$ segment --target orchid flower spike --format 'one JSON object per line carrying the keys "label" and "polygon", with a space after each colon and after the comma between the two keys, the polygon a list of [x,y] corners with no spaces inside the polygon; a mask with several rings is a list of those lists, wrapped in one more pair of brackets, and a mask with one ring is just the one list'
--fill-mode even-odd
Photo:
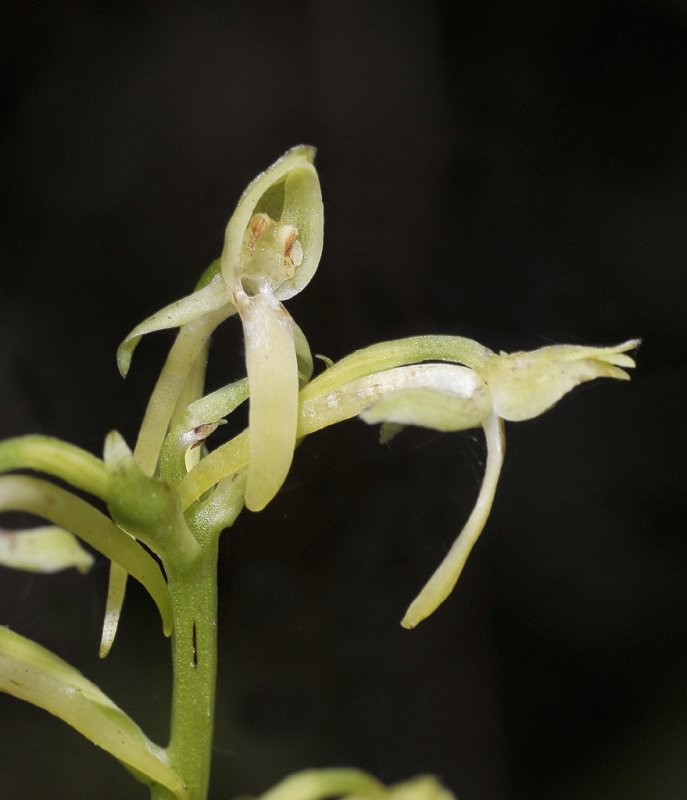
{"label": "orchid flower spike", "polygon": [[464,429],[481,425],[485,432],[488,454],[483,482],[474,508],[466,524],[446,556],[407,611],[402,621],[403,627],[412,628],[429,615],[446,599],[454,587],[469,555],[487,520],[493,501],[502,465],[505,445],[502,421],[526,420],[542,414],[578,384],[603,377],[629,381],[627,369],[635,366],[634,359],[626,353],[639,345],[639,340],[631,340],[614,347],[604,348],[562,345],[542,348],[532,352],[489,354],[473,369],[451,364],[429,364],[400,367],[367,376],[342,387],[335,398],[330,394],[325,401],[340,408],[349,403],[367,403],[359,416],[369,424],[417,425],[443,431]]}
{"label": "orchid flower spike", "polygon": [[302,146],[291,150],[251,183],[244,193],[226,229],[225,243],[220,262],[222,275],[241,318],[244,332],[250,400],[249,415],[249,462],[245,498],[247,509],[259,512],[274,497],[286,477],[293,457],[298,419],[299,359],[309,365],[307,372],[312,373],[312,360],[304,338],[281,302],[291,297],[307,285],[319,264],[323,241],[323,208],[318,176],[313,164],[315,149]]}

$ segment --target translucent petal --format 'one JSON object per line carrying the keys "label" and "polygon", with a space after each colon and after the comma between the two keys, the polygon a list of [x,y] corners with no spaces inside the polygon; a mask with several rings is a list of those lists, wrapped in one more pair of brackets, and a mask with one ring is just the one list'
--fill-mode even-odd
{"label": "translucent petal", "polygon": [[52,573],[72,567],[76,568],[81,572],[87,572],[94,563],[93,556],[80,545],[77,538],[67,531],[56,526],[42,526],[28,530],[11,531],[0,529],[0,564],[7,567],[38,573]]}
{"label": "translucent petal", "polygon": [[294,334],[294,339],[298,366],[299,386],[302,387],[311,379],[314,369],[314,363],[312,353],[308,342],[303,332],[292,318],[292,323]]}
{"label": "translucent petal", "polygon": [[489,412],[490,408],[488,393],[486,387],[482,386],[467,398],[428,388],[411,388],[389,393],[359,415],[367,424],[393,423],[404,425],[413,425],[445,432],[463,430],[478,426]]}
{"label": "translucent petal", "polygon": [[164,750],[149,740],[137,724],[119,708],[96,686],[75,669],[50,651],[6,628],[0,626],[0,690],[43,709],[63,720],[95,744],[108,752],[148,781],[164,785],[178,800],[187,800],[188,794],[182,780],[169,766]]}
{"label": "translucent petal", "polygon": [[436,610],[452,591],[460,575],[470,553],[484,527],[490,512],[503,462],[504,447],[503,424],[494,414],[490,414],[484,423],[488,453],[484,479],[475,506],[466,524],[444,559],[416,598],[410,605],[401,623],[406,628],[412,628]]}
{"label": "translucent petal", "polygon": [[237,298],[245,335],[246,362],[250,395],[249,418],[249,444],[250,460],[246,488],[246,507],[253,511],[259,511],[274,497],[285,479],[292,461],[295,446],[298,415],[298,370],[291,317],[266,288],[253,297],[242,295]]}

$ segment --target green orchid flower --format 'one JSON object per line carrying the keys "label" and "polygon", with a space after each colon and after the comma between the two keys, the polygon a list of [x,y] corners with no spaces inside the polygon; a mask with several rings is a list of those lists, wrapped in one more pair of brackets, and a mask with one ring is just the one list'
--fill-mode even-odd
{"label": "green orchid flower", "polygon": [[[349,355],[306,384],[300,391],[296,437],[300,438],[357,415],[370,424],[382,424],[382,442],[404,426],[414,425],[446,432],[483,427],[487,445],[487,459],[483,481],[473,511],[448,554],[406,612],[401,625],[411,629],[430,614],[449,596],[490,513],[504,458],[505,442],[503,421],[526,421],[546,411],[578,384],[598,378],[630,379],[626,370],[636,365],[628,352],[640,345],[637,339],[607,348],[566,345],[545,347],[535,351],[497,354],[476,342],[461,337],[423,336],[374,345]],[[186,474],[178,485],[181,507],[186,509],[215,485],[250,465],[249,430],[216,449]]]}
{"label": "green orchid flower", "polygon": [[[202,397],[210,336],[221,323],[238,312],[243,326],[250,401],[250,461],[244,486],[246,508],[258,512],[276,495],[290,467],[296,442],[299,386],[310,378],[314,365],[307,339],[281,303],[302,290],[316,272],[323,248],[323,206],[318,176],[314,166],[315,149],[306,145],[292,148],[248,185],[227,225],[222,255],[204,271],[193,293],[161,309],[134,328],[118,348],[117,361],[121,375],[126,377],[136,345],[145,334],[172,328],[180,328],[149,401],[132,457],[143,473],[152,477],[158,468],[167,435],[183,421],[187,407]],[[126,589],[126,573],[114,562],[111,569],[101,653],[106,654],[111,647]]]}
{"label": "green orchid flower", "polygon": [[412,376],[400,375],[405,367],[366,379],[381,395],[359,415],[370,424],[416,425],[443,431],[459,430],[482,425],[487,443],[487,459],[483,481],[474,508],[463,529],[439,566],[409,607],[402,621],[403,627],[412,628],[432,613],[451,593],[473,547],[484,527],[491,509],[503,462],[505,443],[503,420],[516,421],[531,419],[545,412],[578,384],[598,378],[630,379],[624,368],[634,368],[635,362],[626,352],[639,346],[639,340],[630,340],[615,347],[601,348],[564,345],[547,347],[531,352],[491,354],[476,371],[450,365],[419,365]]}
{"label": "green orchid flower", "polygon": [[133,456],[146,473],[153,474],[166,433],[188,403],[200,395],[181,398],[196,365],[203,362],[210,335],[221,321],[238,312],[243,326],[250,399],[250,462],[246,485],[246,507],[257,512],[273,498],[288,472],[296,440],[298,385],[312,374],[312,359],[307,341],[282,304],[305,287],[317,270],[323,247],[323,208],[319,180],[314,166],[315,148],[300,145],[288,151],[247,187],[227,225],[222,257],[207,269],[193,294],[160,310],[131,331],[118,350],[118,362],[121,373],[126,376],[135,347],[145,333],[176,327],[182,328],[153,394]]}
{"label": "green orchid flower", "polygon": [[290,151],[248,187],[227,227],[221,262],[222,273],[243,324],[250,400],[249,413],[249,443],[250,457],[245,494],[246,508],[258,512],[273,498],[282,484],[290,467],[296,442],[299,382],[298,377],[297,341],[304,351],[304,337],[296,335],[293,321],[281,303],[304,288],[313,276],[321,258],[323,239],[323,208],[318,178],[313,162],[315,150],[300,146]]}
{"label": "green orchid flower", "polygon": [[[484,478],[472,513],[447,555],[405,614],[401,625],[411,629],[429,615],[446,599],[454,587],[490,513],[503,462],[505,445],[503,421],[516,421],[530,419],[546,411],[578,384],[598,378],[630,379],[625,369],[634,367],[636,362],[626,353],[639,345],[639,340],[631,340],[614,347],[602,348],[562,345],[526,352],[496,354],[469,340],[449,337],[419,337],[377,346],[353,354],[327,370],[301,390],[299,436],[305,435],[357,414],[368,424],[382,424],[382,440],[388,440],[389,434],[409,424],[447,432],[482,426],[486,437],[487,457]],[[373,372],[375,362],[388,368]],[[454,363],[416,363],[440,360]]]}

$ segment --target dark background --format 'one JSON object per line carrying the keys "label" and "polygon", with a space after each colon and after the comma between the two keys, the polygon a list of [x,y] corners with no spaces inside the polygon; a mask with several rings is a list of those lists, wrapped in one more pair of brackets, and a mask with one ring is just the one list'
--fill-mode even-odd
{"label": "dark background", "polygon": [[[143,317],[189,291],[199,273],[221,250],[224,226],[244,185],[286,149],[300,141],[316,144],[326,212],[325,253],[313,284],[287,305],[318,351],[335,359],[373,341],[429,332],[469,335],[496,349],[525,349],[556,342],[612,344],[637,335],[644,338],[633,383],[598,382],[578,390],[540,420],[508,426],[507,462],[492,517],[455,592],[435,616],[410,633],[397,622],[465,520],[478,489],[485,451],[478,431],[444,436],[413,430],[380,448],[374,430],[354,421],[306,441],[283,492],[262,515],[244,514],[222,541],[219,689],[212,799],[262,791],[287,773],[307,766],[356,765],[392,782],[425,771],[440,775],[462,800],[676,800],[687,796],[687,552],[684,482],[685,304],[687,249],[687,10],[682,2],[400,2],[182,3],[5,2],[0,9],[0,334],[0,435],[48,432],[100,453],[105,432],[116,426],[131,441],[171,335],[160,334],[141,345],[126,383],[117,376],[113,354],[120,339]],[[106,663],[96,657],[108,573],[101,561],[89,575],[34,576],[1,571],[0,621],[52,648],[95,681],[162,743],[167,731],[168,651],[150,601],[131,584],[118,639]],[[0,697],[0,793],[9,800],[147,797],[116,762],[49,715]],[[234,321],[215,340],[212,387],[241,375],[241,337]]]}

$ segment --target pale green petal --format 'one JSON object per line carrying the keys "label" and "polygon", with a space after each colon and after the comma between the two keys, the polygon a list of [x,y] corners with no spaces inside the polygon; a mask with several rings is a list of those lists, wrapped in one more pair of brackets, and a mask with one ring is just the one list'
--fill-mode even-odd
{"label": "pale green petal", "polygon": [[64,529],[54,526],[43,526],[27,530],[15,530],[11,531],[0,529],[0,564],[7,567],[38,573],[52,573],[73,567],[83,573],[88,571],[94,563],[92,555],[82,547],[73,535]]}
{"label": "pale green petal", "polygon": [[247,372],[250,391],[249,422],[249,445],[250,459],[245,496],[247,509],[258,512],[274,497],[285,479],[291,464],[295,447],[298,416],[298,372],[292,320],[281,304],[273,296],[268,289],[252,297],[242,294],[237,299],[244,328]]}
{"label": "pale green petal", "polygon": [[636,362],[624,352],[637,346],[639,340],[632,340],[612,348],[593,348],[578,346],[552,346],[529,352],[493,355],[480,370],[481,375],[490,388],[495,412],[504,419],[511,421],[520,421],[536,417],[550,408],[567,393],[581,383],[599,378],[629,380],[629,375],[621,367],[633,368]]}
{"label": "pale green petal", "polygon": [[146,587],[159,609],[165,632],[168,636],[172,626],[171,603],[168,588],[158,564],[138,543],[118,527],[107,517],[89,504],[60,487],[37,478],[21,475],[0,476],[0,511],[23,511],[43,518],[71,532],[110,559],[117,562]]}
{"label": "pale green petal", "polygon": [[370,424],[393,423],[401,425],[413,425],[446,432],[463,430],[478,426],[489,412],[490,408],[488,393],[486,387],[482,386],[469,397],[462,397],[430,388],[410,388],[389,393],[360,414],[361,419]]}
{"label": "pale green petal", "polygon": [[230,304],[230,313],[235,313],[235,309],[231,308],[231,296],[221,276],[217,275],[203,288],[167,306],[149,317],[133,329],[119,346],[117,353],[117,360],[119,371],[124,378],[129,370],[134,349],[144,334],[182,326]]}
{"label": "pale green petal", "polygon": [[476,341],[462,337],[450,336],[426,335],[378,343],[356,351],[333,364],[306,385],[301,392],[302,401],[336,390],[342,385],[364,377],[397,367],[427,361],[450,362],[464,365],[475,370],[480,370],[493,353]]}
{"label": "pale green petal", "polygon": [[360,770],[349,768],[334,768],[332,769],[309,769],[290,775],[261,796],[258,800],[325,800],[325,798],[353,795],[363,798],[384,798],[388,795],[385,787],[376,779]]}
{"label": "pale green petal", "polygon": [[424,775],[387,787],[370,775],[358,769],[346,768],[326,768],[305,770],[289,776],[261,796],[258,800],[324,800],[328,798],[341,797],[347,800],[455,800],[454,795],[444,787],[432,776]]}
{"label": "pale green petal", "polygon": [[128,574],[117,562],[110,562],[108,589],[99,654],[99,658],[105,658],[109,653],[117,631],[122,608],[125,597]]}
{"label": "pale green petal", "polygon": [[36,643],[0,626],[0,690],[43,709],[63,720],[95,744],[110,753],[128,767],[138,773],[145,782],[157,783],[167,787],[178,800],[188,800],[188,794],[182,780],[169,766],[164,750],[149,740],[137,724],[111,701],[105,694],[79,672],[57,656]]}
{"label": "pale green petal", "polygon": [[[289,150],[277,161],[252,181],[243,194],[227,226],[223,251],[221,257],[222,272],[228,287],[233,290],[241,288],[243,278],[249,275],[252,281],[265,281],[274,291],[278,299],[285,300],[302,290],[312,277],[320,260],[323,243],[323,208],[319,180],[314,166],[315,148],[299,145]],[[282,258],[276,247],[265,254],[258,263],[247,258],[244,238],[252,218],[259,213],[266,213],[274,222],[296,226],[303,257],[290,278],[283,268]],[[257,284],[251,288],[257,290]]]}
{"label": "pale green petal", "polygon": [[474,508],[465,526],[442,562],[420,593],[410,605],[401,623],[406,628],[411,629],[436,610],[452,591],[461,573],[466,561],[484,526],[490,513],[503,461],[504,441],[502,422],[492,413],[484,422],[484,427],[488,451],[485,473],[480,491]]}
{"label": "pale green petal", "polygon": [[292,318],[292,324],[294,332],[294,339],[298,366],[299,384],[301,388],[311,379],[314,369],[314,363],[312,353],[308,342],[303,332],[296,322]]}
{"label": "pale green petal", "polygon": [[388,793],[389,800],[456,800],[455,796],[450,791],[440,784],[438,780],[433,776],[429,775],[424,775],[396,784],[390,787]]}
{"label": "pale green petal", "polygon": [[230,478],[238,472],[249,463],[248,430],[244,430],[230,441],[212,451],[193,468],[180,483],[178,487],[181,508],[185,511],[199,498],[226,478]]}
{"label": "pale green petal", "polygon": [[[354,380],[332,389],[325,383],[325,390],[313,396],[312,387],[318,379],[307,385],[301,393],[298,434],[299,438],[341,421],[363,413],[369,409],[375,421],[385,421],[384,415],[374,416],[375,405],[399,392],[419,391],[417,398],[424,397],[425,416],[427,412],[427,395],[421,393],[426,390],[435,391],[449,396],[455,400],[454,411],[460,418],[457,422],[459,429],[466,427],[460,420],[475,419],[474,425],[478,425],[488,411],[488,397],[481,379],[473,370],[455,364],[412,364],[406,366],[389,369]],[[400,419],[391,421],[404,422]]]}

